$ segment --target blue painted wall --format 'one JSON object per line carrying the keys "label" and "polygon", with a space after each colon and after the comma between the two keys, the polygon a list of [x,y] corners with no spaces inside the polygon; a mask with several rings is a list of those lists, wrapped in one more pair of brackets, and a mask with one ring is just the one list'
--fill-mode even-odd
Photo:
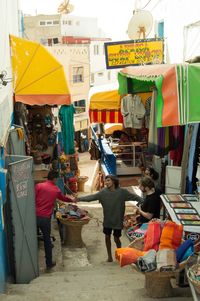
{"label": "blue painted wall", "polygon": [[3,209],[3,205],[5,204],[6,198],[6,172],[4,168],[4,150],[1,146],[0,149],[0,293],[4,293],[6,289],[6,281],[8,273],[8,265],[6,247],[6,238],[4,226]]}

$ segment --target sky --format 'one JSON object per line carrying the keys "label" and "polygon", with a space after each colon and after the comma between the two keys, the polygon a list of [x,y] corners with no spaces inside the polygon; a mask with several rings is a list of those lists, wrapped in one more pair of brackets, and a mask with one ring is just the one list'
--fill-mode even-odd
{"label": "sky", "polygon": [[[98,19],[98,27],[102,29],[105,33],[107,37],[111,38],[116,41],[123,40],[129,40],[127,33],[128,24],[133,14],[133,10],[135,9],[135,0],[70,0],[70,4],[74,5],[74,11],[70,14],[77,16],[90,17],[94,17]],[[24,14],[29,14],[33,15],[38,14],[56,14],[58,6],[65,0],[19,0],[20,6]]]}

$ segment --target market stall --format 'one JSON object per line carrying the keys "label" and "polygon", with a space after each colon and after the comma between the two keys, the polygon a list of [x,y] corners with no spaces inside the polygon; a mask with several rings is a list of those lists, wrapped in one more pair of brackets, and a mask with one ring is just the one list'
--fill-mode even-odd
{"label": "market stall", "polygon": [[78,207],[77,205],[71,204],[65,205],[67,204],[62,204],[58,206],[56,213],[56,217],[59,223],[61,238],[62,238],[63,246],[77,248],[81,248],[85,245],[82,239],[82,229],[84,225],[88,224],[91,218],[91,215],[85,210]]}
{"label": "market stall", "polygon": [[[77,156],[74,145],[74,132],[73,123],[74,109],[71,103],[71,97],[63,67],[43,46],[38,43],[22,39],[14,36],[10,36],[10,41],[12,52],[12,59],[14,96],[15,122],[23,126],[26,143],[26,152],[34,157],[34,170],[36,182],[45,180],[51,163],[56,159],[58,164],[53,166],[60,169],[62,163],[62,172],[69,175],[73,178],[78,171],[77,160]],[[58,122],[58,118],[60,119],[61,131]],[[58,113],[54,116],[55,111]],[[61,163],[60,157],[63,159]]]}
{"label": "market stall", "polygon": [[[152,91],[148,139],[148,147],[151,152],[162,159],[164,163],[164,167],[161,171],[161,182],[163,181],[162,189],[164,193],[167,184],[167,194],[162,196],[163,203],[168,212],[169,217],[175,222],[183,226],[185,240],[191,239],[195,244],[195,248],[199,248],[199,240],[198,211],[199,213],[198,199],[194,194],[197,188],[196,182],[199,177],[197,175],[197,167],[199,155],[199,142],[200,134],[199,130],[200,112],[199,98],[200,98],[199,82],[200,76],[200,64],[158,65],[132,67],[128,67],[121,70],[118,75],[119,85],[119,93],[122,95],[130,93],[137,93],[143,91]],[[153,292],[152,282],[149,282],[149,289]],[[174,202],[170,203],[167,196],[174,199]],[[180,202],[176,202],[175,198],[180,198]],[[165,165],[170,165],[168,169],[166,169]],[[183,278],[186,277],[183,271]],[[178,183],[177,187],[173,183]],[[170,191],[173,195],[169,195]],[[186,210],[187,214],[183,214]],[[192,289],[193,294],[195,289]]]}
{"label": "market stall", "polygon": [[[125,115],[129,114],[127,110],[126,114],[122,109],[122,105],[123,97],[118,94],[118,87],[117,83],[112,85],[105,85],[99,88],[91,89],[89,97],[90,102],[89,109],[90,123],[102,123],[104,126],[104,131],[105,137],[95,142],[98,144],[102,155],[101,160],[104,173],[112,173],[120,175],[141,174],[141,168],[140,170],[142,152],[141,145],[145,146],[145,135],[141,135],[142,131],[140,126],[135,128],[131,126],[125,129],[124,116]],[[150,93],[140,93],[138,97],[140,97],[143,103],[151,95]],[[122,139],[121,134],[129,138],[126,142]],[[141,106],[144,107],[142,102]]]}

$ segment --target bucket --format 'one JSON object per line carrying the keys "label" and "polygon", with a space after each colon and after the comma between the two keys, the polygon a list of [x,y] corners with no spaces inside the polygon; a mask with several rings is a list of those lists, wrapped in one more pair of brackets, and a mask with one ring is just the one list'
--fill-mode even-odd
{"label": "bucket", "polygon": [[72,177],[68,179],[68,185],[70,190],[75,193],[77,192],[77,178],[76,177]]}
{"label": "bucket", "polygon": [[84,190],[85,182],[88,181],[89,178],[86,176],[82,176],[78,177],[78,191],[83,192],[84,192]]}

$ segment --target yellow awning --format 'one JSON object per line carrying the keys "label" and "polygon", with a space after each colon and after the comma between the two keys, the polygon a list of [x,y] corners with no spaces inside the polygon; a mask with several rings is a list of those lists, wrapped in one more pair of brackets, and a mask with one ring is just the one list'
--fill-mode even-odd
{"label": "yellow awning", "polygon": [[93,110],[98,109],[96,110],[114,109],[116,110],[120,108],[120,95],[118,94],[118,90],[111,90],[113,91],[108,91],[96,93],[91,96],[90,101],[90,109]]}
{"label": "yellow awning", "polygon": [[97,123],[101,122],[106,123],[122,123],[123,119],[121,113],[121,107],[120,100],[121,96],[118,93],[117,86],[119,85],[114,83],[114,84],[105,85],[94,87],[90,89],[89,98],[89,112],[90,122],[93,123]]}
{"label": "yellow awning", "polygon": [[13,85],[15,97],[15,101],[33,105],[67,105],[71,104],[71,97],[63,66],[51,55],[45,47],[38,43],[37,43],[10,35],[11,55],[13,74]]}

